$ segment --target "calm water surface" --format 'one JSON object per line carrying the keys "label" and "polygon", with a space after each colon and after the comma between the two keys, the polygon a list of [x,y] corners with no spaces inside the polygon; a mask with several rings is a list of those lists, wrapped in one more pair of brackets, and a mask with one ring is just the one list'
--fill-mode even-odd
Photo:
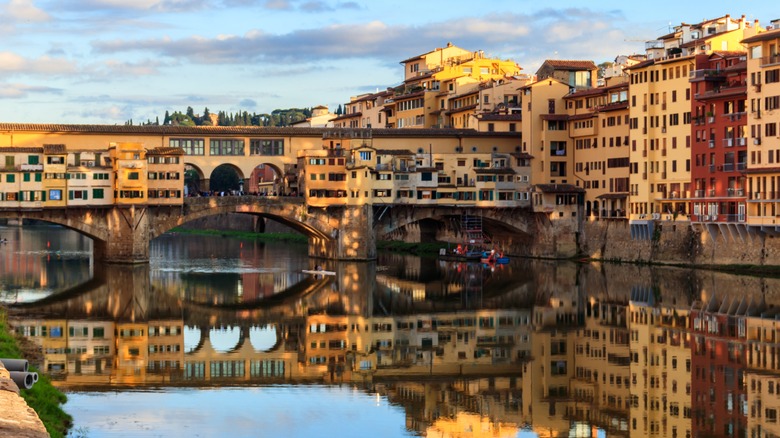
{"label": "calm water surface", "polygon": [[[495,267],[384,253],[373,263],[349,263],[309,260],[304,245],[256,242],[215,236],[166,235],[153,242],[148,266],[108,266],[91,262],[91,241],[59,227],[0,227],[0,237],[10,241],[0,248],[0,299],[11,306],[9,318],[17,331],[41,345],[45,359],[41,366],[70,397],[65,409],[74,417],[74,433],[90,436],[393,436],[767,436],[780,435],[776,419],[780,407],[779,280],[680,269],[518,260]],[[337,275],[320,277],[301,273],[318,263]]]}

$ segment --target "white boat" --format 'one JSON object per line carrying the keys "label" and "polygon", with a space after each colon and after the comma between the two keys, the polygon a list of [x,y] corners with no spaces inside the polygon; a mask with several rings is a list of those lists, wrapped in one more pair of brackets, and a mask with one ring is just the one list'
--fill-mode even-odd
{"label": "white boat", "polygon": [[335,271],[317,270],[302,270],[302,272],[306,274],[323,275],[335,276],[336,272]]}

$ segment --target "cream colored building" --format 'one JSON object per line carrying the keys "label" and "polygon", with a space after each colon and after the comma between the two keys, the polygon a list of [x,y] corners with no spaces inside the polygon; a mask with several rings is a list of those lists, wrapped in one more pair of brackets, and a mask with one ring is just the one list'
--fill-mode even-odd
{"label": "cream colored building", "polygon": [[65,144],[46,144],[43,146],[44,158],[44,170],[43,189],[46,194],[43,203],[45,207],[62,207],[67,205],[67,152]]}
{"label": "cream colored building", "polygon": [[169,148],[155,148],[146,151],[147,184],[147,199],[149,204],[172,205],[181,204],[184,191],[184,177],[183,150],[179,148]]}
{"label": "cream colored building", "polygon": [[522,151],[534,156],[532,164],[531,179],[532,184],[574,184],[573,164],[568,126],[568,116],[565,109],[563,97],[570,93],[570,86],[558,80],[550,78],[521,87],[521,105],[523,113],[521,126],[522,138]]}
{"label": "cream colored building", "polygon": [[778,124],[778,114],[780,114],[780,57],[780,21],[774,21],[773,29],[742,40],[748,51],[747,67],[748,71],[747,101],[748,131],[747,158],[747,221],[750,226],[761,227],[776,227],[780,222],[780,128]]}
{"label": "cream colored building", "polygon": [[4,165],[0,170],[0,206],[6,207],[41,208],[45,199],[45,193],[42,186],[43,174],[43,147],[10,147],[8,148],[0,148],[0,164]]}
{"label": "cream colored building", "polygon": [[628,84],[615,81],[616,85],[577,91],[565,97],[568,120],[568,129],[572,144],[574,184],[585,189],[585,215],[590,218],[624,218],[628,206],[630,169],[629,154],[630,149],[629,134]]}

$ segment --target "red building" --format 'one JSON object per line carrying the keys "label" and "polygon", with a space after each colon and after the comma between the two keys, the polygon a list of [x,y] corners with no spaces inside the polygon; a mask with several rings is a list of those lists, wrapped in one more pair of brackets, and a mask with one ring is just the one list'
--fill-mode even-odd
{"label": "red building", "polygon": [[743,296],[733,297],[726,296],[722,299],[711,298],[706,302],[695,302],[691,310],[690,319],[692,323],[691,364],[691,422],[692,436],[746,436],[747,424],[747,394],[744,377],[747,361],[747,338],[745,319],[754,309],[746,303]]}
{"label": "red building", "polygon": [[747,160],[747,123],[746,108],[747,90],[746,85],[747,71],[746,54],[742,52],[729,52],[717,51],[710,54],[702,54],[695,57],[695,70],[690,74],[691,90],[693,94],[691,113],[692,117],[692,164],[691,175],[693,190],[691,222],[744,222],[746,213],[745,171]]}

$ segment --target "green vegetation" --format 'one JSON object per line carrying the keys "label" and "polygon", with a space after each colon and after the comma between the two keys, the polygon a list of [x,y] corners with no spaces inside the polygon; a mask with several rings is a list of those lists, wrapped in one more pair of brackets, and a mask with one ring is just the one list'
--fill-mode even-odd
{"label": "green vegetation", "polygon": [[223,230],[219,230],[207,229],[203,230],[197,229],[189,229],[178,227],[171,230],[170,232],[175,232],[181,234],[204,235],[214,236],[231,237],[250,240],[273,241],[292,242],[305,244],[309,238],[301,234],[293,233],[258,233],[245,231]]}
{"label": "green vegetation", "polygon": [[447,244],[442,242],[420,243],[410,243],[398,241],[377,241],[377,249],[398,252],[404,252],[416,254],[430,254],[435,255],[439,253],[440,248],[446,248]]}
{"label": "green vegetation", "polygon": [[[66,396],[52,385],[49,377],[39,373],[39,379],[30,390],[21,390],[21,394],[28,404],[38,415],[52,438],[65,437],[72,424],[72,417],[63,410],[62,406],[67,400]],[[25,358],[19,344],[24,340],[15,338],[11,333],[7,323],[5,310],[0,307],[0,357],[7,358]],[[33,366],[30,371],[37,371]]]}
{"label": "green vegetation", "polygon": [[[213,115],[206,106],[202,114],[195,114],[193,107],[187,107],[186,112],[175,111],[171,113],[167,110],[161,125],[198,126],[262,126],[266,127],[287,126],[298,121],[311,117],[312,112],[311,108],[274,109],[270,114],[264,113],[249,113],[245,111],[238,111],[231,114],[222,110]],[[140,125],[160,125],[159,116],[154,121],[148,120]],[[131,118],[124,125],[135,125]]]}

